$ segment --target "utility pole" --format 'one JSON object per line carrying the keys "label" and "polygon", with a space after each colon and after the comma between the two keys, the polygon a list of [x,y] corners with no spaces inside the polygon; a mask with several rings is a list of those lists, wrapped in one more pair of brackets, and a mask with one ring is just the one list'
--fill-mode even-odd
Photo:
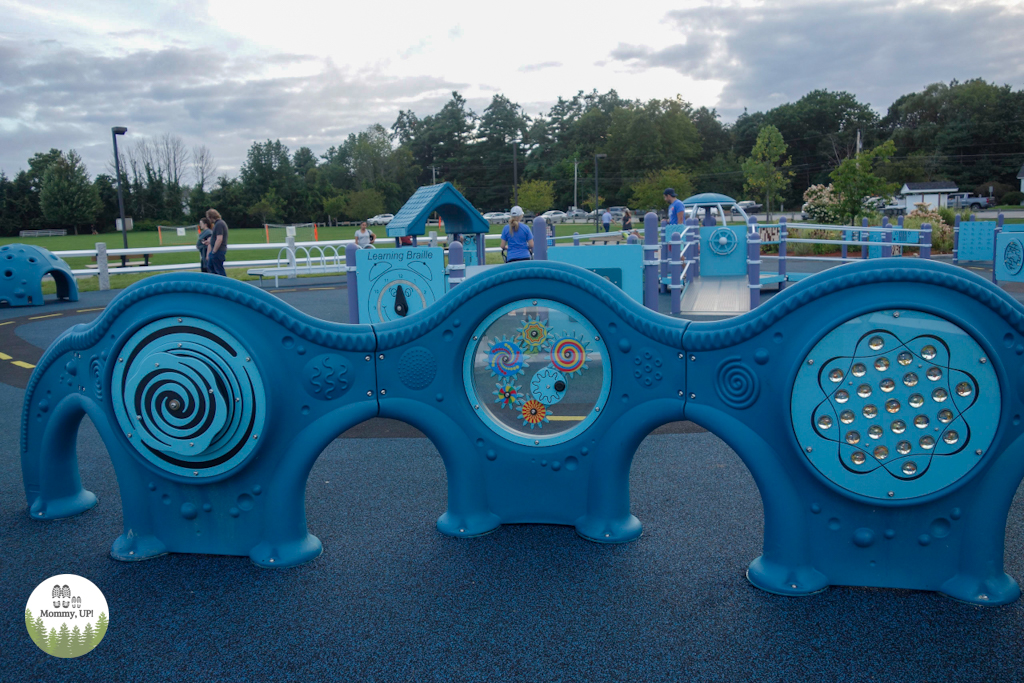
{"label": "utility pole", "polygon": [[517,153],[518,143],[513,139],[513,153],[514,175],[514,185],[513,204],[518,206],[518,182],[517,159]]}
{"label": "utility pole", "polygon": [[861,129],[857,129],[856,150],[856,154],[858,157],[862,150],[862,146]]}
{"label": "utility pole", "polygon": [[573,208],[574,210],[578,209],[578,170],[579,160],[574,158],[574,201]]}
{"label": "utility pole", "polygon": [[436,184],[436,166],[430,166],[430,167],[432,171],[432,184]]}

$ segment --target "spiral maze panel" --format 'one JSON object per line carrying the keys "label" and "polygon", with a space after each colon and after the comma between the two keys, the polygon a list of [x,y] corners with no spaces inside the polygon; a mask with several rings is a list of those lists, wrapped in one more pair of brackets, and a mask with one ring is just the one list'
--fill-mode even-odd
{"label": "spiral maze panel", "polygon": [[265,422],[266,396],[261,377],[247,349],[223,329],[203,320],[176,317],[158,320],[137,331],[120,350],[114,364],[112,380],[113,407],[119,425],[125,436],[144,459],[161,470],[193,479],[221,475],[242,466],[256,451]]}
{"label": "spiral maze panel", "polygon": [[961,328],[937,316],[914,311],[880,311],[849,320],[825,336],[808,354],[799,372],[792,394],[792,415],[795,434],[809,464],[829,480],[852,494],[891,500],[916,498],[950,487],[968,475],[986,456],[999,422],[1000,389],[994,369],[977,341]]}
{"label": "spiral maze panel", "polygon": [[513,442],[534,446],[562,443],[585,430],[597,417],[605,405],[610,385],[607,350],[593,325],[574,310],[552,300],[515,301],[492,313],[476,330],[464,360],[464,376],[467,393],[476,413],[492,431]]}

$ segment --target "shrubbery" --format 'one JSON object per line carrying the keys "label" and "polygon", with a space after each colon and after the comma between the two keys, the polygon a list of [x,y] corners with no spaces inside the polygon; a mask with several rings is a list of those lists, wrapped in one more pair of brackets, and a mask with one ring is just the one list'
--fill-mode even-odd
{"label": "shrubbery", "polygon": [[805,209],[810,220],[815,223],[824,224],[840,224],[839,200],[834,191],[832,184],[826,185],[811,185],[804,193]]}
{"label": "shrubbery", "polygon": [[1019,205],[1024,204],[1024,193],[1014,190],[1016,191],[1011,191],[1004,194],[1001,200],[1004,205]]}

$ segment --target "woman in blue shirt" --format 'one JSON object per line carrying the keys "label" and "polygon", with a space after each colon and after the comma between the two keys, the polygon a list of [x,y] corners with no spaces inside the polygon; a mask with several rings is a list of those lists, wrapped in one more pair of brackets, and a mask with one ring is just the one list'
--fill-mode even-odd
{"label": "woman in blue shirt", "polygon": [[511,220],[503,229],[501,236],[501,247],[503,251],[507,249],[506,262],[530,260],[534,244],[532,231],[522,220],[524,213],[522,207],[515,206],[510,210]]}

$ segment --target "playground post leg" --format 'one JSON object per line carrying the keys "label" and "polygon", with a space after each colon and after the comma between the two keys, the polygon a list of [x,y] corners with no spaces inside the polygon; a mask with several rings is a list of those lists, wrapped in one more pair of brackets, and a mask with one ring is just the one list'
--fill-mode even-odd
{"label": "playground post leg", "polygon": [[266,243],[270,244],[269,231],[269,226],[270,225],[266,224],[264,225],[265,231],[265,239]]}
{"label": "playground post leg", "polygon": [[760,246],[761,242],[759,232],[755,222],[747,234],[747,264],[748,286],[750,294],[750,310],[754,310],[759,305],[760,295]]}
{"label": "playground post leg", "polygon": [[453,289],[463,281],[465,271],[463,247],[462,243],[458,241],[451,242],[448,252],[449,264],[449,290]]}
{"label": "playground post leg", "polygon": [[996,267],[998,255],[998,238],[1002,229],[1001,221],[996,224],[993,233],[993,252],[992,275],[991,281],[995,284],[997,283]]}
{"label": "playground post leg", "polygon": [[687,226],[686,235],[685,258],[686,272],[685,279],[687,283],[692,283],[694,278],[694,271],[696,267],[695,248],[694,244],[695,240],[695,236],[690,226]]}
{"label": "playground post leg", "polygon": [[[779,285],[780,292],[787,287],[787,249],[788,227],[786,218],[784,216],[779,219],[780,226],[779,233],[779,248],[778,273],[781,278]],[[845,258],[845,244],[843,248]]]}
{"label": "playground post leg", "polygon": [[672,314],[678,314],[681,312],[682,268],[682,242],[680,233],[677,231],[672,233],[669,249],[670,260],[671,280],[670,288],[671,294]]}
{"label": "playground post leg", "polygon": [[960,223],[961,219],[959,214],[954,217],[953,236],[953,259],[952,261],[953,265],[958,265],[959,261],[958,254],[959,246]]}
{"label": "playground post leg", "polygon": [[101,291],[106,291],[110,289],[108,257],[106,252],[107,246],[103,241],[95,244],[97,253],[98,279],[98,286]]}
{"label": "playground post leg", "polygon": [[658,216],[652,212],[648,212],[644,217],[644,258],[643,262],[644,268],[644,305],[653,311],[658,311],[659,273],[660,259],[658,258],[659,250],[658,242],[659,238]]}
{"label": "playground post leg", "polygon": [[573,233],[573,246],[580,246],[579,234],[578,231]]}
{"label": "playground post leg", "polygon": [[547,260],[547,241],[548,231],[546,221],[543,217],[538,217],[534,219],[533,231],[534,237],[534,260]]}
{"label": "playground post leg", "polygon": [[357,247],[354,245],[345,246],[346,278],[346,283],[348,292],[349,322],[352,324],[358,324],[359,320],[358,299],[356,268],[356,257]]}
{"label": "playground post leg", "polygon": [[891,245],[893,238],[893,230],[891,226],[886,225],[883,234],[883,242],[882,255],[885,257],[893,256],[893,251],[894,249]]}
{"label": "playground post leg", "polygon": [[919,257],[925,259],[931,259],[932,227],[930,223],[926,223],[921,226]]}
{"label": "playground post leg", "polygon": [[[854,234],[859,234],[859,242],[867,242],[871,234],[863,231],[859,231]],[[861,255],[861,259],[868,259],[868,247],[864,244],[860,244]],[[868,218],[862,218],[861,228],[868,228]]]}
{"label": "playground post leg", "polygon": [[288,255],[288,262],[289,268],[296,269],[296,249],[294,236],[286,236],[286,247]]}

